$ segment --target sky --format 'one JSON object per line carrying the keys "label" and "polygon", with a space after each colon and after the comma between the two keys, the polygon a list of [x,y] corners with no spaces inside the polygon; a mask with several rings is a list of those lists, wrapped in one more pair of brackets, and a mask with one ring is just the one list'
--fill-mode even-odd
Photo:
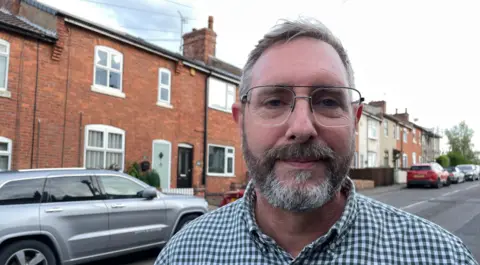
{"label": "sky", "polygon": [[[214,16],[214,30],[217,34],[216,57],[242,68],[250,51],[266,32],[281,19],[294,19],[300,16],[313,17],[323,22],[341,40],[349,55],[355,72],[356,86],[368,101],[386,100],[388,113],[403,112],[407,109],[411,122],[416,118],[419,125],[429,128],[438,127],[442,130],[450,128],[463,120],[476,132],[473,138],[476,149],[480,149],[480,121],[476,120],[480,97],[476,75],[480,58],[480,15],[480,0],[376,0],[301,0],[280,2],[273,0],[248,0],[236,1],[214,0],[38,0],[41,2],[97,23],[138,36],[170,50],[178,52],[180,47],[181,23],[180,13],[186,20],[182,27],[184,33],[207,26],[208,16]],[[446,148],[446,137],[442,138],[442,149]]]}

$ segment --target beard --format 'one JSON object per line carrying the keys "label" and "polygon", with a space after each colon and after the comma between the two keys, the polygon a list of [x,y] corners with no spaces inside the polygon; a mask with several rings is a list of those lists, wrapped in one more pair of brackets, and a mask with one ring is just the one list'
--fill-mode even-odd
{"label": "beard", "polygon": [[[342,186],[347,176],[354,153],[355,147],[355,137],[352,136],[349,150],[346,155],[339,155],[327,146],[311,141],[304,143],[294,144],[290,144],[272,148],[266,151],[258,158],[250,151],[245,133],[242,137],[242,149],[252,182],[269,204],[274,207],[293,212],[305,212],[319,208],[332,199]],[[282,173],[284,179],[292,180],[294,185],[288,185],[282,182],[278,177],[275,171],[275,165],[277,160],[290,160],[293,159],[305,159],[322,161],[326,165],[325,169],[323,179],[315,175],[313,170],[303,169],[290,170]],[[307,182],[313,179],[320,180],[313,185]]]}

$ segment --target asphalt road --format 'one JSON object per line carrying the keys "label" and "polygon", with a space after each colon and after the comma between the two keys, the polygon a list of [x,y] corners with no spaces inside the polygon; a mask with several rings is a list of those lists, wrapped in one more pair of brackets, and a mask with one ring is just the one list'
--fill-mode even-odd
{"label": "asphalt road", "polygon": [[[379,189],[361,192],[366,195],[434,222],[461,238],[470,249],[478,261],[480,261],[480,181],[457,184],[439,189],[420,188],[408,189],[402,187]],[[88,264],[89,265],[153,265],[159,250],[153,250],[136,254],[105,260]]]}

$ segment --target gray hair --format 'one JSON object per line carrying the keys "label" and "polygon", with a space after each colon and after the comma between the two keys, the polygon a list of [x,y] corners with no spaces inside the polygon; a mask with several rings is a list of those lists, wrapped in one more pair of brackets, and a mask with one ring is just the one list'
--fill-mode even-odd
{"label": "gray hair", "polygon": [[251,86],[252,72],[253,66],[264,52],[273,45],[279,42],[287,42],[299,37],[309,37],[320,40],[329,44],[337,51],[346,69],[348,82],[350,87],[355,87],[354,82],[354,73],[350,61],[346,52],[341,43],[324,24],[317,20],[310,18],[309,19],[301,18],[301,19],[294,21],[283,20],[282,24],[277,25],[260,40],[254,50],[252,50],[244,67],[240,85],[240,96],[243,96]]}

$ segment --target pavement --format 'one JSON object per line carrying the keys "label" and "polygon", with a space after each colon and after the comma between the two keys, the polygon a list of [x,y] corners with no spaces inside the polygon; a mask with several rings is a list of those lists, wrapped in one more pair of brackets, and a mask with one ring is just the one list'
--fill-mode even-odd
{"label": "pavement", "polygon": [[[455,184],[440,189],[420,188],[406,189],[404,185],[398,185],[358,191],[360,193],[414,214],[438,224],[447,230],[461,238],[466,245],[472,252],[476,259],[480,262],[480,181]],[[126,265],[153,265],[160,250],[154,250],[91,263],[87,265],[103,265],[107,264]]]}

